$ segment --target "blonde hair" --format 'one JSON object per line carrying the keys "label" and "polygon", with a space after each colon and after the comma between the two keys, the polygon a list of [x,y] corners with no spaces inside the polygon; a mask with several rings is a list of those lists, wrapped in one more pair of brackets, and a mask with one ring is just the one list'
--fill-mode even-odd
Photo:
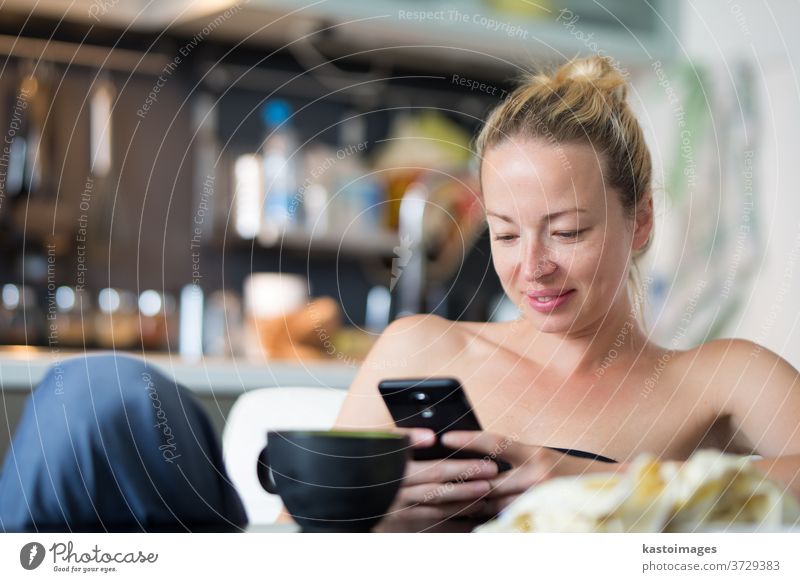
{"label": "blonde hair", "polygon": [[[606,185],[618,192],[623,210],[630,219],[635,216],[639,203],[647,198],[651,193],[652,167],[651,156],[638,121],[626,102],[627,86],[625,77],[614,66],[608,57],[593,56],[587,58],[571,60],[552,73],[531,74],[499,105],[491,112],[476,139],[475,147],[480,165],[488,149],[514,137],[543,139],[557,147],[569,143],[588,143],[599,153],[604,162],[604,176]],[[651,246],[653,233],[652,229],[648,241],[632,255],[633,263],[629,273],[628,292],[634,302],[639,292],[639,278],[637,260]]]}

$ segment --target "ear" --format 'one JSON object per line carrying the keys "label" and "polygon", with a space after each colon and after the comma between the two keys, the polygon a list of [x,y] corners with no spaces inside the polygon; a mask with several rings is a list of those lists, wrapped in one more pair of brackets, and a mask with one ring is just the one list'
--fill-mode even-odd
{"label": "ear", "polygon": [[652,196],[650,192],[646,192],[644,197],[637,206],[634,218],[634,228],[632,244],[633,251],[636,251],[644,247],[649,239],[654,225],[654,217]]}

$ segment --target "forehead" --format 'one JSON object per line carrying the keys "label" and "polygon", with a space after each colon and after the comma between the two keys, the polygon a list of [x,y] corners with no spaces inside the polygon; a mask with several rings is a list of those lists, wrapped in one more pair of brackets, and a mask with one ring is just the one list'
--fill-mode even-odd
{"label": "forehead", "polygon": [[509,205],[539,206],[556,209],[569,204],[593,208],[603,208],[608,197],[603,179],[604,168],[602,155],[589,144],[577,143],[557,145],[527,138],[511,138],[489,149],[484,156],[481,171],[481,185],[487,209],[491,210],[501,206],[507,210]]}

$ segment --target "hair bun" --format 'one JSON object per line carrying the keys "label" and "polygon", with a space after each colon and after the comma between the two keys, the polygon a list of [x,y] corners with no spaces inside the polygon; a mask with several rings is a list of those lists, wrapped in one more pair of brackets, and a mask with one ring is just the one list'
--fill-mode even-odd
{"label": "hair bun", "polygon": [[627,93],[627,86],[626,79],[623,75],[614,65],[610,57],[593,56],[587,58],[573,60],[560,67],[556,72],[551,81],[551,88],[555,89],[564,88],[575,83],[590,85],[595,89],[621,101],[625,100]]}

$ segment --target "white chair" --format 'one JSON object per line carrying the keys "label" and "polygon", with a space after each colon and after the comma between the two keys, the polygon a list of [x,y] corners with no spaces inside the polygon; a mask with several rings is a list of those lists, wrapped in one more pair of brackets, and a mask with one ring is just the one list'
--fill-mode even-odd
{"label": "white chair", "polygon": [[325,430],[332,428],[347,392],[341,389],[318,387],[284,387],[280,388],[265,388],[246,392],[236,400],[228,416],[223,435],[223,457],[229,475],[242,500],[251,524],[273,523],[280,513],[282,503],[278,496],[267,493],[260,485],[256,470],[258,456],[265,444],[267,431],[274,430],[302,429]]}

